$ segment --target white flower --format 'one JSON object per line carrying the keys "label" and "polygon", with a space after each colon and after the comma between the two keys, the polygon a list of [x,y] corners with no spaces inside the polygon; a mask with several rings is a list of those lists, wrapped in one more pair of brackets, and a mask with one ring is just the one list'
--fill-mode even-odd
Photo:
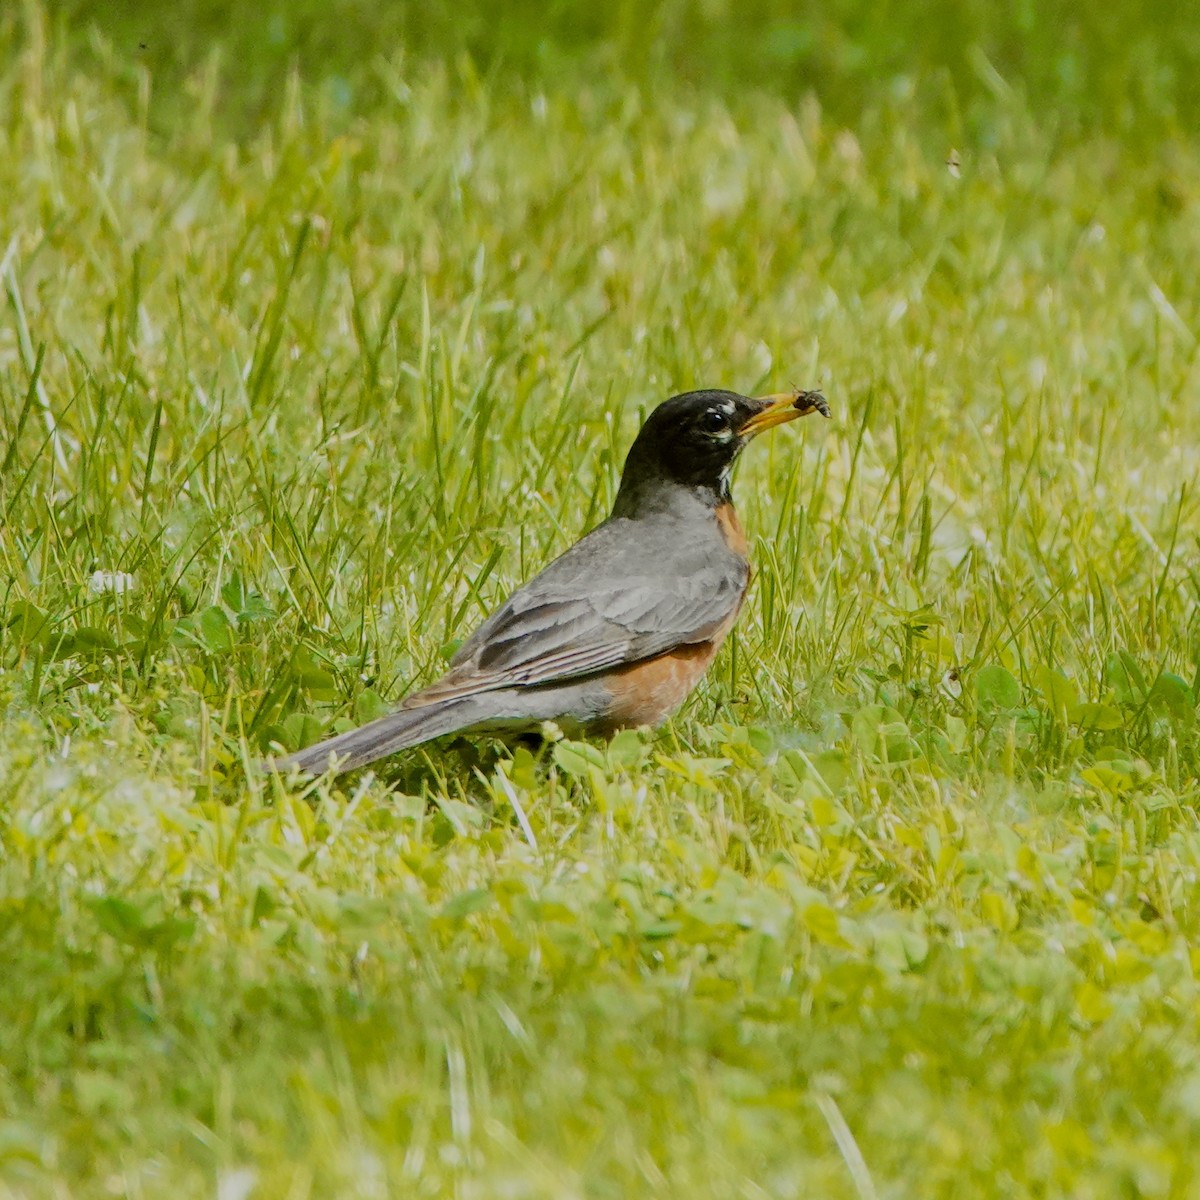
{"label": "white flower", "polygon": [[135,590],[136,580],[132,574],[125,572],[117,572],[97,570],[90,577],[88,585],[89,591],[95,594],[111,593],[122,594]]}

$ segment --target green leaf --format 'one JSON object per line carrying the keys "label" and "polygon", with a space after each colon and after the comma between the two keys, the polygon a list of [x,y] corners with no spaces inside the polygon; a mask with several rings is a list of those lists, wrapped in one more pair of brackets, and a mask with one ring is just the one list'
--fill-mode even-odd
{"label": "green leaf", "polygon": [[221,589],[220,598],[229,611],[234,614],[239,624],[274,618],[278,615],[261,595],[247,587],[239,572],[234,571]]}
{"label": "green leaf", "polygon": [[76,630],[72,636],[72,652],[83,657],[96,659],[106,657],[116,651],[116,642],[112,635],[106,630],[97,627],[85,626]]}
{"label": "green leaf", "polygon": [[90,905],[100,928],[121,943],[140,949],[166,950],[176,943],[191,938],[196,924],[191,918],[183,919],[164,914],[161,897],[153,896],[134,901],[115,895],[110,895],[91,900]]}
{"label": "green leaf", "polygon": [[1089,1025],[1106,1020],[1112,1013],[1114,1006],[1106,993],[1092,981],[1086,979],[1076,988],[1075,999],[1079,1014]]}
{"label": "green leaf", "polygon": [[344,933],[358,936],[373,933],[393,917],[393,907],[389,900],[383,897],[350,893],[341,895],[337,915],[338,928]]}
{"label": "green leaf", "polygon": [[274,891],[268,887],[260,884],[255,891],[251,914],[251,924],[256,925],[271,916],[278,906]]}
{"label": "green leaf", "polygon": [[929,943],[927,936],[919,930],[896,925],[876,930],[873,937],[875,955],[883,967],[891,973],[901,973],[920,965],[928,957]]}
{"label": "green leaf", "polygon": [[490,906],[494,900],[494,896],[489,888],[476,888],[461,892],[453,896],[444,903],[439,914],[442,918],[453,921],[459,921]]}
{"label": "green leaf", "polygon": [[1083,729],[1091,731],[1107,731],[1123,728],[1124,719],[1119,709],[1112,705],[1095,702],[1086,702],[1073,706],[1068,712],[1069,720]]}
{"label": "green leaf", "polygon": [[288,750],[298,750],[314,743],[320,739],[324,730],[324,723],[310,713],[292,712],[282,723],[280,728],[283,735],[282,742]]}
{"label": "green leaf", "polygon": [[1149,689],[1145,677],[1137,663],[1127,651],[1122,650],[1109,655],[1106,660],[1104,674],[1105,683],[1112,688],[1118,704],[1124,707],[1139,707],[1145,703]]}
{"label": "green leaf", "polygon": [[91,906],[98,923],[103,931],[120,940],[125,941],[135,940],[145,926],[144,914],[141,907],[119,897],[108,896],[93,901]]}
{"label": "green leaf", "polygon": [[26,646],[45,642],[50,628],[50,620],[47,614],[31,603],[19,600],[12,604],[7,611],[6,626],[18,645]]}
{"label": "green leaf", "polygon": [[948,749],[955,754],[962,753],[966,746],[967,740],[967,725],[961,718],[953,716],[947,716],[944,721],[944,734]]}
{"label": "green leaf", "polygon": [[1196,713],[1196,700],[1191,688],[1180,676],[1165,672],[1158,677],[1149,693],[1149,700],[1152,706],[1166,710],[1170,715],[1178,720],[1194,722]]}
{"label": "green leaf", "polygon": [[290,674],[299,686],[310,692],[323,694],[321,698],[329,698],[336,694],[337,682],[333,673],[317,664],[310,653],[304,648],[295,652],[290,665]]}
{"label": "green leaf", "polygon": [[845,940],[841,935],[837,913],[825,903],[815,903],[808,906],[803,913],[802,920],[805,927],[818,942],[828,945],[845,945]]}
{"label": "green leaf", "polygon": [[978,705],[985,713],[990,712],[1015,709],[1020,703],[1021,695],[1019,681],[1005,668],[996,664],[990,664],[981,668],[976,675],[975,686]]}
{"label": "green leaf", "polygon": [[603,771],[608,766],[604,754],[597,748],[589,743],[565,740],[555,743],[553,753],[555,764],[565,773],[575,778],[589,779],[589,767],[596,767]]}
{"label": "green leaf", "polygon": [[796,750],[788,750],[780,754],[774,766],[774,772],[777,782],[789,793],[798,789],[810,773],[808,764],[804,756]]}
{"label": "green leaf", "polygon": [[851,718],[850,729],[852,738],[863,753],[873,757],[876,753],[879,740],[879,728],[884,719],[884,715],[888,710],[883,705],[871,704],[858,709]]}
{"label": "green leaf", "polygon": [[730,765],[730,759],[711,757],[700,757],[686,754],[676,757],[659,754],[655,758],[663,769],[673,775],[683,779],[696,786],[709,790],[717,790],[720,786],[718,780],[723,776]]}
{"label": "green leaf", "polygon": [[998,930],[1005,932],[1010,932],[1016,929],[1019,923],[1019,911],[1009,895],[990,888],[981,892],[979,900],[981,914],[984,919]]}
{"label": "green leaf", "polygon": [[865,706],[857,711],[851,719],[851,734],[855,742],[866,756],[883,761],[894,762],[906,761],[915,756],[917,749],[909,735],[909,729],[901,714],[895,709],[885,705],[874,704]]}
{"label": "green leaf", "polygon": [[646,748],[642,738],[634,729],[619,731],[609,743],[607,756],[610,764],[615,767],[629,769],[640,765],[646,758]]}
{"label": "green leaf", "polygon": [[1059,670],[1043,665],[1034,668],[1033,675],[1034,685],[1044,698],[1050,711],[1061,720],[1065,720],[1069,710],[1080,702],[1081,697],[1076,683]]}
{"label": "green leaf", "polygon": [[220,597],[222,601],[232,612],[237,613],[241,611],[247,595],[247,591],[240,572],[235,569],[220,590]]}
{"label": "green leaf", "polygon": [[379,695],[374,689],[367,688],[358,694],[355,700],[354,709],[354,719],[356,724],[364,724],[387,715],[391,711],[390,707]]}
{"label": "green leaf", "polygon": [[1100,792],[1114,795],[1118,795],[1128,790],[1133,785],[1133,777],[1130,771],[1118,769],[1112,764],[1097,764],[1081,771],[1081,779]]}
{"label": "green leaf", "polygon": [[821,781],[831,792],[838,793],[844,789],[851,783],[853,776],[849,759],[845,750],[836,746],[818,754],[810,760]]}
{"label": "green leaf", "polygon": [[210,653],[219,655],[229,653],[234,648],[234,630],[223,608],[215,605],[206,608],[199,614],[195,621],[196,634],[204,649]]}

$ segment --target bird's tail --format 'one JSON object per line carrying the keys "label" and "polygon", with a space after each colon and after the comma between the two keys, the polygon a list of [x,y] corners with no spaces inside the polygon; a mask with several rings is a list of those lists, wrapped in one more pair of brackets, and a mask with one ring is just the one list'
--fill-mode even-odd
{"label": "bird's tail", "polygon": [[321,774],[333,764],[339,773],[356,769],[393,753],[475,725],[479,716],[477,697],[468,696],[408,709],[400,709],[358,728],[325,740],[280,759],[268,759],[263,767],[284,773],[296,769],[314,775]]}

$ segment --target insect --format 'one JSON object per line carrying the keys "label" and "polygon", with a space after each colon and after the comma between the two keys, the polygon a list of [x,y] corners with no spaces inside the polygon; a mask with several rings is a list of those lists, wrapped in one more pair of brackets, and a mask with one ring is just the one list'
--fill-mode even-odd
{"label": "insect", "polygon": [[792,406],[801,413],[806,413],[815,410],[828,420],[831,416],[831,410],[825,397],[820,391],[795,389],[795,398]]}

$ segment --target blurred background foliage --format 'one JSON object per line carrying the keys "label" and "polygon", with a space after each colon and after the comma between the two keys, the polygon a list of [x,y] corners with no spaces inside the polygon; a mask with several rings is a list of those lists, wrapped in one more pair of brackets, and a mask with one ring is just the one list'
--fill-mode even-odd
{"label": "blurred background foliage", "polygon": [[850,125],[885,92],[914,93],[923,104],[946,107],[953,118],[977,122],[995,98],[1015,87],[1050,128],[1067,138],[1103,131],[1130,141],[1193,128],[1200,119],[1200,24],[1183,4],[1080,4],[1067,0],[932,0],[915,7],[892,0],[620,0],[604,5],[555,0],[462,1],[458,3],[388,3],[371,0],[128,0],[50,0],[46,10],[95,57],[128,60],[131,98],[136,94],[139,67],[148,67],[156,82],[154,118],[167,122],[196,71],[217,69],[221,82],[220,116],[235,137],[272,112],[291,69],[326,90],[333,109],[348,119],[374,108],[387,84],[377,65],[400,49],[422,58],[466,59],[494,82],[509,78],[565,86],[575,79],[612,71],[650,86],[674,83],[719,94],[731,106],[745,92],[765,92],[789,98],[815,91],[831,117]]}

